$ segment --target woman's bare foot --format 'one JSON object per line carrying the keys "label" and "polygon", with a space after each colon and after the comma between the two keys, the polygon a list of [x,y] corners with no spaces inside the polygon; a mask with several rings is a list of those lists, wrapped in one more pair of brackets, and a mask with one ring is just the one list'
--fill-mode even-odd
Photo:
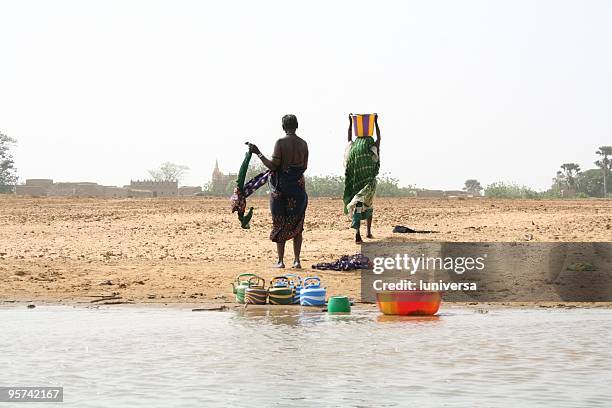
{"label": "woman's bare foot", "polygon": [[301,264],[299,260],[295,260],[293,263],[292,269],[302,269],[302,268]]}
{"label": "woman's bare foot", "polygon": [[360,232],[357,232],[355,236],[355,243],[360,244],[363,242],[361,237]]}
{"label": "woman's bare foot", "polygon": [[274,266],[274,268],[285,268],[284,262],[282,261],[278,261]]}
{"label": "woman's bare foot", "polygon": [[366,236],[366,237],[370,239],[374,237],[373,236],[371,232],[368,232]]}

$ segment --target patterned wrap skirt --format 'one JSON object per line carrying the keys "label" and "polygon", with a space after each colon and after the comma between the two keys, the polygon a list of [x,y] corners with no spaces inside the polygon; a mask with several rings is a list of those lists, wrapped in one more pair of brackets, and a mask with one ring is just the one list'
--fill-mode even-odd
{"label": "patterned wrap skirt", "polygon": [[271,191],[270,198],[270,207],[273,225],[270,235],[270,239],[274,242],[283,242],[291,239],[300,234],[303,230],[305,214],[308,202],[308,198],[305,188],[305,182],[303,174],[305,169],[293,166],[286,169],[280,169],[270,174],[269,183]]}
{"label": "patterned wrap skirt", "polygon": [[343,196],[344,208],[344,212],[351,217],[351,228],[358,229],[362,220],[372,218],[373,212],[373,202],[376,190],[377,178],[380,166],[380,164],[377,147],[372,137],[359,137],[348,145],[345,155],[345,187]]}

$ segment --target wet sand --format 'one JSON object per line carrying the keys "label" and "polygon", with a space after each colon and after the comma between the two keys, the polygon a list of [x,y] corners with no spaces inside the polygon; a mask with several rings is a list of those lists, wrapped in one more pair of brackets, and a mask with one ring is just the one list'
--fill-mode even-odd
{"label": "wet sand", "polygon": [[[254,272],[268,279],[279,273],[270,266],[274,263],[275,247],[268,239],[270,220],[266,199],[249,200],[256,210],[249,230],[241,230],[235,214],[230,214],[228,200],[224,198],[137,199],[36,198],[0,196],[0,302],[90,302],[106,295],[109,299],[93,303],[221,303],[232,300],[230,281],[240,272]],[[534,241],[551,242],[561,241],[592,242],[612,240],[612,200],[557,200],[421,199],[376,199],[373,232],[376,240],[392,237],[408,241],[486,241],[505,242]],[[310,264],[337,259],[342,254],[359,252],[339,199],[320,198],[310,200],[305,226],[302,276],[314,272],[324,280],[330,295],[344,294],[359,298],[358,273],[310,271]],[[437,234],[393,234],[390,229],[399,223],[420,230],[437,230]],[[292,249],[288,243],[286,261],[290,265]]]}

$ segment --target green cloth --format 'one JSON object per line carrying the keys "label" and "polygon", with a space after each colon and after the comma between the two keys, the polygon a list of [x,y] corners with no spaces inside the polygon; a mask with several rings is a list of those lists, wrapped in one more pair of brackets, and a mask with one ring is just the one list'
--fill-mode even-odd
{"label": "green cloth", "polygon": [[252,153],[249,151],[245,152],[245,157],[241,165],[236,182],[238,188],[243,195],[244,193],[244,184],[248,168]]}
{"label": "green cloth", "polygon": [[238,214],[238,218],[241,224],[241,228],[245,229],[249,229],[250,225],[249,224],[253,214],[253,207],[250,207],[249,210],[246,215],[239,213]]}
{"label": "green cloth", "polygon": [[372,218],[373,210],[372,206],[376,188],[376,178],[378,174],[380,165],[374,139],[370,137],[359,137],[351,143],[349,151],[346,158],[345,181],[345,188],[343,198],[345,215],[350,213],[352,222],[351,227],[357,229],[361,220]]}
{"label": "green cloth", "polygon": [[[244,196],[244,184],[250,161],[252,153],[248,150],[245,154],[245,157],[241,165],[236,181],[237,187],[243,198]],[[253,213],[253,207],[250,207],[246,215],[242,212],[238,210],[238,218],[241,224],[241,228],[246,229],[250,229],[250,221],[252,217]]]}

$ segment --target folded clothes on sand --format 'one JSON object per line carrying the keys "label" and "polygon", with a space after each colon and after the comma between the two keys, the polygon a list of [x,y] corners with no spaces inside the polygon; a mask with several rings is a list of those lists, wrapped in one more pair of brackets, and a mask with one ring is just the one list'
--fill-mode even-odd
{"label": "folded clothes on sand", "polygon": [[324,262],[312,265],[312,269],[325,270],[346,271],[360,269],[369,269],[372,265],[368,257],[361,254],[350,255],[344,255],[338,260],[333,262],[327,263]]}

